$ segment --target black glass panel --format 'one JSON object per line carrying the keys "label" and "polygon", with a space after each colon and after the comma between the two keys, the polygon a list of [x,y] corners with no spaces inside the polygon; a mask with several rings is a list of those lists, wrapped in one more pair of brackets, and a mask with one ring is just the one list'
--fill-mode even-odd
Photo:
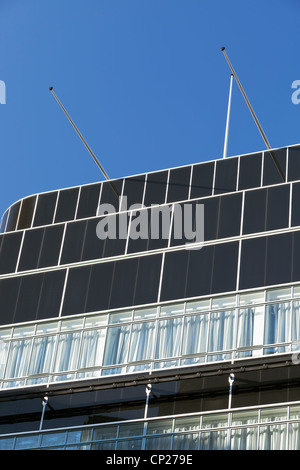
{"label": "black glass panel", "polygon": [[13,323],[17,299],[18,299],[19,290],[21,282],[21,277],[15,277],[17,278],[0,279],[0,303],[1,307],[0,314],[0,324],[8,324]]}
{"label": "black glass panel", "polygon": [[35,207],[36,200],[36,196],[33,196],[23,200],[22,202],[19,219],[18,224],[18,230],[27,228],[31,227],[33,214]]}
{"label": "black glass panel", "polygon": [[97,264],[92,266],[86,307],[86,312],[94,312],[107,309],[109,306],[111,292],[112,286],[112,280],[114,269],[114,262],[106,263]]}
{"label": "black glass panel", "polygon": [[21,207],[21,201],[18,201],[18,202],[11,206],[9,214],[8,219],[6,230],[6,232],[15,230],[16,228],[17,223],[19,215],[20,205]]}
{"label": "black glass panel", "polygon": [[220,213],[218,234],[218,238],[224,238],[229,237],[236,236],[240,234],[241,217],[242,199],[242,193],[233,194],[220,197]]}
{"label": "black glass panel", "polygon": [[51,193],[40,194],[38,197],[37,206],[34,219],[33,226],[35,227],[39,226],[52,224],[57,200],[58,192],[49,192]]}
{"label": "black glass panel", "polygon": [[100,202],[102,204],[111,204],[115,209],[117,212],[119,209],[119,197],[121,197],[122,192],[123,180],[114,180],[112,182],[117,191],[118,195],[116,193],[109,182],[107,182],[107,181],[102,184],[102,188]]}
{"label": "black glass panel", "polygon": [[65,270],[58,270],[43,274],[43,280],[41,290],[39,305],[36,318],[38,320],[56,317],[59,315],[65,278],[66,272]]}
{"label": "black glass panel", "polygon": [[132,212],[131,216],[129,236],[127,252],[130,253],[146,251],[148,248],[149,242],[149,238],[151,235],[151,210],[142,209],[144,210]]}
{"label": "black glass panel", "polygon": [[6,223],[8,218],[9,212],[9,208],[3,215],[1,218],[0,229],[0,233],[3,233],[5,231]]}
{"label": "black glass panel", "polygon": [[96,216],[99,202],[99,197],[101,186],[100,182],[99,184],[95,184],[84,186],[82,186],[80,192],[78,208],[76,218],[78,219],[91,217]]}
{"label": "black glass panel", "polygon": [[198,250],[191,250],[189,258],[188,273],[187,280],[186,297],[191,297],[210,294],[211,293],[212,273],[213,261],[214,247],[210,245],[211,246],[205,246]]}
{"label": "black glass panel", "polygon": [[294,237],[293,241],[293,245],[292,272],[292,281],[300,281],[300,264],[298,260],[300,259],[300,231],[298,231],[293,233],[293,237]]}
{"label": "black glass panel", "polygon": [[[112,236],[108,234],[108,236],[105,240],[104,247],[103,257],[109,257],[121,255],[125,253],[127,234],[126,228],[128,227],[127,216],[127,212],[122,214],[113,214],[109,216],[110,223],[114,223],[115,230],[113,230]],[[122,227],[121,226],[122,224],[126,224]]]}
{"label": "black glass panel", "polygon": [[212,240],[216,239],[218,233],[219,219],[220,197],[214,197],[212,198],[208,198],[203,201],[204,205],[204,241]]}
{"label": "black glass panel", "polygon": [[240,157],[239,180],[238,189],[241,190],[257,187],[261,186],[261,181],[262,159],[262,154],[255,154],[253,155],[246,155]]}
{"label": "black glass panel", "polygon": [[238,249],[239,245],[238,242],[230,242],[232,243],[217,244],[214,248],[214,260],[213,264],[212,285],[212,294],[217,293],[236,290],[237,271],[238,257]]}
{"label": "black glass panel", "polygon": [[216,161],[216,170],[215,183],[214,194],[219,194],[227,192],[231,192],[236,191],[238,158],[230,158]]}
{"label": "black glass panel", "polygon": [[[125,210],[130,208],[134,204],[141,204],[143,200],[144,189],[145,181],[145,175],[141,175],[139,176],[131,177],[125,179],[123,193],[122,207],[124,211]],[[126,209],[124,206],[125,202],[124,197],[127,196]]]}
{"label": "black glass panel", "polygon": [[0,274],[3,274],[15,271],[21,242],[22,238],[22,231],[17,233],[13,233],[7,234],[2,235],[0,239]]}
{"label": "black glass panel", "polygon": [[293,245],[292,240],[292,233],[286,233],[268,237],[267,242],[267,252],[266,275],[266,285],[278,284],[291,282],[292,274],[292,249]]}
{"label": "black glass panel", "polygon": [[42,229],[37,229],[26,231],[24,235],[24,239],[22,249],[20,260],[18,268],[18,271],[22,271],[34,269],[36,268],[38,264],[41,247],[42,241],[43,239],[44,229],[40,228]]}
{"label": "black glass panel", "polygon": [[292,201],[291,220],[291,224],[292,226],[296,226],[300,225],[300,183],[294,183],[292,186]]}
{"label": "black glass panel", "polygon": [[188,199],[189,194],[190,180],[191,168],[189,165],[188,167],[184,167],[170,170],[168,189],[167,202],[171,202],[184,200]]}
{"label": "black glass panel", "polygon": [[267,237],[261,237],[244,240],[242,241],[241,256],[240,272],[239,289],[246,289],[253,288],[266,285],[265,284],[266,256],[267,249],[266,244]]}
{"label": "black glass panel", "polygon": [[268,189],[267,205],[267,209],[266,230],[273,230],[288,227],[289,219],[289,209],[290,185],[284,185],[282,186],[275,186]]}
{"label": "black glass panel", "polygon": [[[205,214],[205,201],[195,201],[179,204],[175,204],[172,219],[171,242],[170,240],[171,246],[177,246],[185,244],[199,243],[204,241],[204,230],[205,220],[202,215]],[[208,217],[211,217],[211,213]]]}
{"label": "black glass panel", "polygon": [[213,180],[214,174],[214,170],[215,162],[208,162],[210,163],[205,163],[193,166],[191,189],[190,197],[191,199],[209,196],[212,194]]}
{"label": "black glass panel", "polygon": [[104,248],[105,244],[105,240],[103,240],[97,236],[97,227],[98,223],[103,219],[97,218],[95,219],[91,219],[87,221],[87,226],[82,255],[82,260],[85,261],[95,259],[99,259],[103,257]]}
{"label": "black glass panel", "polygon": [[73,263],[81,261],[84,242],[85,235],[86,231],[87,221],[81,221],[77,222],[74,222],[67,224],[66,231],[64,239],[63,249],[60,264],[64,264]]}
{"label": "black glass panel", "polygon": [[64,229],[64,225],[63,224],[59,225],[55,225],[44,228],[44,235],[38,264],[38,268],[48,267],[57,265],[59,257]]}
{"label": "black glass panel", "polygon": [[168,175],[168,171],[163,171],[161,172],[151,173],[147,175],[147,178],[145,192],[144,205],[149,206],[152,204],[162,204],[165,202],[166,190]]}
{"label": "black glass panel", "polygon": [[289,147],[288,152],[288,181],[292,181],[299,180],[300,178],[300,146],[297,146],[293,147]]}
{"label": "black glass panel", "polygon": [[[269,185],[273,184],[282,183],[283,180],[276,166],[270,153],[267,150],[264,154],[263,185]],[[273,151],[272,150],[272,154],[275,158],[283,173],[284,177],[286,173],[286,149],[281,149]]]}
{"label": "black glass panel", "polygon": [[110,308],[116,308],[131,305],[133,304],[133,298],[135,290],[136,278],[137,276],[138,258],[133,258],[115,262],[115,266],[112,287],[110,302]]}
{"label": "black glass panel", "polygon": [[62,315],[69,315],[74,314],[81,313],[85,312],[86,301],[89,281],[90,277],[91,267],[89,266],[82,267],[73,268],[69,270],[62,312]]}
{"label": "black glass panel", "polygon": [[41,289],[43,278],[43,274],[34,274],[36,275],[23,276],[21,280],[21,284],[14,317],[14,322],[23,322],[35,320],[37,314],[37,310],[39,303]]}
{"label": "black glass panel", "polygon": [[148,303],[153,303],[157,301],[160,278],[162,255],[154,255],[152,256],[146,256],[138,258],[138,263],[137,278],[134,299],[134,305],[140,305]]}
{"label": "black glass panel", "polygon": [[70,189],[66,189],[59,192],[58,201],[55,218],[55,223],[71,220],[73,220],[75,216],[76,209],[78,196],[79,188],[72,188]]}
{"label": "black glass panel", "polygon": [[267,189],[257,190],[249,191],[245,193],[244,213],[243,228],[243,233],[245,234],[254,233],[258,232],[265,231],[266,221]]}
{"label": "black glass panel", "polygon": [[187,278],[187,271],[189,256],[189,250],[182,250],[178,251],[166,253],[165,257],[162,282],[161,295],[160,300],[162,301],[185,297]]}

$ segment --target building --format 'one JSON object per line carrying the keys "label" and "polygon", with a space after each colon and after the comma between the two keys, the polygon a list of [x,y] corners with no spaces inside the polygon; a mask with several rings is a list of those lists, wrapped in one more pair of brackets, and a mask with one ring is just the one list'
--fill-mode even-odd
{"label": "building", "polygon": [[[130,236],[138,214],[129,209],[125,211],[108,181],[30,196],[12,205],[2,217],[0,243],[0,449],[105,449],[109,450],[300,449],[300,265],[300,145],[273,150],[286,177],[282,182],[269,152],[265,151],[114,180],[118,193],[127,197],[127,209],[135,203],[143,203],[148,221],[152,207],[171,207],[167,236],[138,238]],[[194,224],[196,204],[204,206],[204,239],[191,245],[186,233],[180,238],[174,236],[174,208],[192,208]],[[101,239],[97,234],[99,220],[114,221],[118,227],[124,215],[129,222],[127,237]],[[99,216],[99,204],[114,204],[115,213]]]}

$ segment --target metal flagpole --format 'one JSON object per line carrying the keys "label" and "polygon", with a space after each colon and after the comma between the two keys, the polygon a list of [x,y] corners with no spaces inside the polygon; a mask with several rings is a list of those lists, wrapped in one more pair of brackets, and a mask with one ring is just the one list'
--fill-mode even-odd
{"label": "metal flagpole", "polygon": [[60,101],[56,95],[53,90],[53,89],[52,85],[49,89],[58,103],[65,114],[77,133],[87,149],[101,171],[105,177],[109,182],[112,188],[118,197],[120,196],[115,186],[102,166],[91,149],[73,121]]}
{"label": "metal flagpole", "polygon": [[239,80],[226,53],[225,51],[225,47],[222,47],[221,50],[223,53],[233,74],[242,94],[246,102],[254,120],[268,149],[275,165],[283,181],[285,181],[285,177],[281,168],[274,154],[271,150],[271,147],[265,134],[255,114],[253,109]]}
{"label": "metal flagpole", "polygon": [[229,127],[230,113],[231,108],[232,90],[233,74],[231,74],[230,83],[229,96],[228,103],[227,118],[226,123],[225,138],[224,143],[223,158],[226,158],[227,154],[228,140]]}

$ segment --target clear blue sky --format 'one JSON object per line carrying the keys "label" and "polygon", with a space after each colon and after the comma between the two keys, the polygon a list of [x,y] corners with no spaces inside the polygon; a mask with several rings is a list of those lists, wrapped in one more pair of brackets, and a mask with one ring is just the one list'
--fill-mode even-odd
{"label": "clear blue sky", "polygon": [[[30,194],[104,180],[102,175],[49,91],[51,85],[112,179],[222,157],[230,75],[230,71],[220,48],[224,46],[268,138],[273,148],[300,143],[300,105],[291,104],[292,82],[300,78],[300,0],[79,0],[0,0],[0,79],[6,83],[6,105],[0,105],[0,143],[1,147],[0,194],[0,214],[15,201]],[[234,83],[228,156],[263,150],[265,146],[239,91]]]}

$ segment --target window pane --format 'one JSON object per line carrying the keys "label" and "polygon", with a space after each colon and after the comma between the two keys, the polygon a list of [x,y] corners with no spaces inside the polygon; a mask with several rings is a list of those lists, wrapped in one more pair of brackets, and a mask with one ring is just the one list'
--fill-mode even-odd
{"label": "window pane", "polygon": [[176,356],[180,356],[181,346],[181,338],[182,322],[182,318],[175,318],[168,320],[163,320],[159,321],[158,334],[156,353],[156,358],[164,358]]}
{"label": "window pane", "polygon": [[93,185],[82,186],[80,192],[80,196],[77,213],[76,218],[78,219],[96,216],[99,198],[100,189],[102,184],[91,184]]}
{"label": "window pane", "polygon": [[147,179],[146,186],[144,204],[145,206],[149,206],[152,204],[163,204],[165,201],[166,187],[168,175],[168,171],[162,171],[164,172],[151,173],[147,175]]}
{"label": "window pane", "polygon": [[191,167],[184,167],[182,168],[170,169],[169,183],[168,186],[167,202],[182,201],[188,199],[189,192],[190,180]]}
{"label": "window pane", "polygon": [[52,193],[39,194],[37,204],[33,226],[35,227],[39,226],[52,224],[53,220],[55,207],[58,194],[57,192],[50,192]]}
{"label": "window pane", "polygon": [[31,227],[33,213],[34,211],[36,200],[36,196],[32,196],[25,199],[23,199],[21,207],[20,214],[18,222],[18,230]]}
{"label": "window pane", "polygon": [[207,163],[199,164],[193,166],[192,181],[190,199],[208,196],[212,194],[213,179],[215,162],[211,162]]}
{"label": "window pane", "polygon": [[103,356],[104,349],[105,335],[105,329],[100,329],[98,330],[84,331],[83,335],[80,355],[79,368],[84,368],[97,366],[101,365]]}
{"label": "window pane", "polygon": [[55,223],[66,221],[74,219],[77,203],[79,188],[72,188],[70,189],[66,189],[59,192],[58,202],[56,212],[55,219]]}
{"label": "window pane", "polygon": [[145,322],[143,323],[134,324],[132,330],[131,341],[129,353],[129,362],[146,360],[152,358],[153,345],[154,341],[155,327],[155,322]]}
{"label": "window pane", "polygon": [[238,158],[227,158],[229,159],[218,160],[216,163],[216,170],[215,185],[214,194],[218,194],[235,191],[236,190],[237,176],[237,170]]}
{"label": "window pane", "polygon": [[123,326],[108,328],[106,341],[103,365],[110,365],[119,364],[123,363],[127,361],[128,348],[129,344],[130,325],[123,325]]}
{"label": "window pane", "polygon": [[189,317],[185,318],[184,328],[183,343],[183,349],[182,354],[191,354],[203,352],[206,352],[207,348],[207,333],[209,321],[209,315],[196,315]]}
{"label": "window pane", "polygon": [[235,312],[233,309],[232,311],[216,312],[211,315],[210,333],[209,346],[209,351],[220,351],[230,349],[233,347],[234,331],[234,326]]}
{"label": "window pane", "polygon": [[257,187],[261,185],[261,177],[262,159],[262,155],[260,152],[259,154],[247,155],[240,157],[239,180],[239,190],[247,189]]}
{"label": "window pane", "polygon": [[6,372],[5,374],[5,378],[10,378],[26,376],[27,374],[29,360],[32,342],[32,340],[22,340],[20,341],[12,341],[10,346],[9,355]]}
{"label": "window pane", "polygon": [[0,241],[0,274],[4,274],[15,271],[21,242],[22,238],[22,232],[12,233],[1,236]]}
{"label": "window pane", "polygon": [[237,343],[237,347],[243,347],[262,344],[263,340],[263,331],[264,311],[264,307],[249,307],[248,309],[239,309],[238,320]]}
{"label": "window pane", "polygon": [[[281,303],[277,304],[271,305],[266,306],[265,320],[264,337],[264,344],[271,344],[289,341],[290,333],[290,303]],[[275,352],[275,348],[270,348],[267,352]]]}
{"label": "window pane", "polygon": [[[264,153],[264,158],[263,181],[263,185],[269,185],[273,184],[282,183],[283,181],[273,160],[270,152],[266,151]],[[286,171],[286,149],[279,149],[271,152],[275,157],[284,175]]]}
{"label": "window pane", "polygon": [[59,335],[59,339],[58,344],[56,356],[55,367],[55,372],[59,372],[64,371],[73,370],[77,368],[79,351],[80,341],[80,333],[71,333],[69,334],[63,334]]}
{"label": "window pane", "polygon": [[30,363],[28,375],[33,375],[50,372],[53,355],[55,340],[55,336],[47,336],[45,337],[37,338],[34,340],[33,347],[32,355]]}

